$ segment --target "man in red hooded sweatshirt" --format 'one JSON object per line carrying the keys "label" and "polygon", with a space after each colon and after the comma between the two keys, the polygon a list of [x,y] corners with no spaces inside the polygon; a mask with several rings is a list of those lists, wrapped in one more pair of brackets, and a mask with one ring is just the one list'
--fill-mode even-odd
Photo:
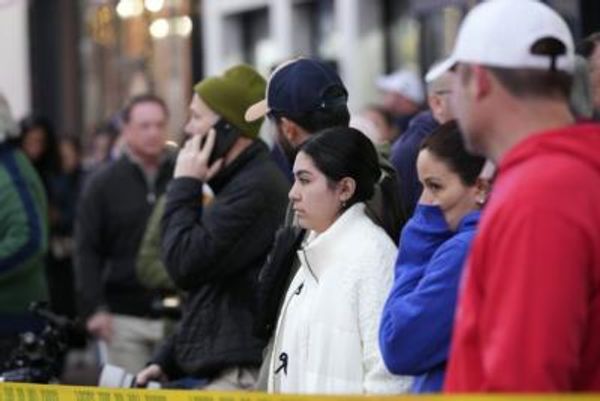
{"label": "man in red hooded sweatshirt", "polygon": [[500,167],[491,199],[487,206],[466,267],[457,314],[445,387],[449,392],[543,392],[600,391],[600,125],[576,124],[567,104],[574,60],[573,39],[566,24],[551,8],[536,0],[491,0],[480,4],[471,11],[462,24],[453,53],[446,64],[456,70],[453,88],[453,107],[470,149],[493,160]]}

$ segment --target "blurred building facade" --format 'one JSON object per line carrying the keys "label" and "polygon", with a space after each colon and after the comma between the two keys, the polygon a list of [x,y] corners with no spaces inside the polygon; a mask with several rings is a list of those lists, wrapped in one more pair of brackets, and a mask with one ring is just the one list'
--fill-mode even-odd
{"label": "blurred building facade", "polygon": [[[374,77],[402,67],[411,68],[422,73],[436,60],[449,54],[460,23],[466,12],[480,0],[203,0],[202,5],[202,18],[204,37],[204,68],[207,73],[214,73],[233,63],[245,61],[257,66],[266,75],[273,65],[286,58],[302,55],[314,56],[326,59],[336,65],[350,92],[350,105],[354,110],[378,99],[378,94],[373,84]],[[600,2],[593,0],[546,0],[548,4],[559,11],[570,25],[577,39],[594,30],[600,30]]]}
{"label": "blurred building facade", "polygon": [[0,71],[0,90],[9,100],[14,114],[20,117],[29,113],[31,109],[31,88],[29,50],[29,38],[27,18],[27,2],[16,0],[1,0],[0,5],[0,53],[3,59]]}
{"label": "blurred building facade", "polygon": [[[87,137],[99,123],[114,117],[128,98],[137,93],[152,91],[165,98],[172,111],[171,134],[176,140],[186,117],[192,84],[206,75],[214,74],[235,63],[244,62],[253,65],[266,76],[275,64],[287,58],[302,55],[324,58],[337,68],[349,89],[351,107],[355,110],[379,98],[373,83],[374,77],[406,66],[423,73],[434,61],[449,53],[461,19],[478,0],[0,0],[0,46],[5,62],[0,77],[0,89],[7,93],[18,117],[30,112],[47,116],[53,121],[59,133]],[[543,0],[563,15],[571,27],[577,40],[594,31],[600,30],[600,0]]]}

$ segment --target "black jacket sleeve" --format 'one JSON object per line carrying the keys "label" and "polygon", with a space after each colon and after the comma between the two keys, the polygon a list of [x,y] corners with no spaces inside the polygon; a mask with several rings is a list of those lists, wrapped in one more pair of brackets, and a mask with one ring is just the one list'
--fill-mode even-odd
{"label": "black jacket sleeve", "polygon": [[237,186],[222,201],[218,196],[209,209],[204,210],[201,202],[202,192],[202,183],[198,180],[186,177],[173,179],[169,186],[167,193],[167,202],[162,222],[162,255],[169,274],[178,287],[184,290],[194,289],[203,283],[224,278],[234,274],[246,265],[242,263],[221,263],[224,258],[233,246],[244,237],[245,231],[251,227],[260,216],[265,196],[250,184]]}
{"label": "black jacket sleeve", "polygon": [[80,311],[84,317],[93,313],[100,307],[104,307],[105,303],[103,285],[103,272],[105,261],[105,256],[102,250],[102,233],[103,211],[102,198],[97,181],[92,179],[84,188],[78,208],[75,224],[75,275]]}
{"label": "black jacket sleeve", "polygon": [[[174,332],[162,342],[154,354],[149,364],[158,364],[169,380],[176,380],[184,376],[184,374],[179,368],[175,359],[175,354],[174,345],[176,335]],[[178,325],[175,330],[176,332],[180,329]]]}
{"label": "black jacket sleeve", "polygon": [[300,227],[291,225],[282,227],[277,231],[273,247],[270,252],[265,263],[260,272],[257,291],[257,299],[255,307],[256,320],[253,328],[254,334],[261,338],[268,340],[272,336],[283,300],[295,273],[294,264],[297,252],[305,235],[306,231]]}

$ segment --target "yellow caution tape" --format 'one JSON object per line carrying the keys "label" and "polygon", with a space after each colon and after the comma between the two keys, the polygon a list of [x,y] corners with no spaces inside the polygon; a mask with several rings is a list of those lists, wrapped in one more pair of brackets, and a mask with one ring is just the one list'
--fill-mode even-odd
{"label": "yellow caution tape", "polygon": [[320,401],[352,400],[373,401],[439,401],[443,400],[490,401],[508,400],[513,401],[564,401],[568,400],[587,401],[600,401],[600,394],[529,395],[418,395],[396,396],[333,396],[291,395],[269,394],[257,392],[206,392],[198,390],[158,390],[136,389],[120,389],[55,385],[45,385],[14,383],[0,383],[0,401]]}

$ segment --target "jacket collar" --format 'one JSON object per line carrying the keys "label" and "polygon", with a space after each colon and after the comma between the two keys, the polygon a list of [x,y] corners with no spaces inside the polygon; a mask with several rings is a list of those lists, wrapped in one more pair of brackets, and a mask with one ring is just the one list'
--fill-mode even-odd
{"label": "jacket collar", "polygon": [[222,190],[232,179],[236,175],[249,164],[254,160],[268,157],[268,151],[266,146],[262,140],[255,140],[228,165],[219,172],[216,176],[209,180],[208,184],[215,193],[216,194]]}
{"label": "jacket collar", "polygon": [[473,211],[464,216],[460,222],[457,228],[457,232],[461,232],[475,230],[479,221],[481,215],[481,211]]}
{"label": "jacket collar", "polygon": [[325,232],[318,234],[313,231],[310,232],[305,243],[298,252],[298,256],[301,262],[303,267],[307,268],[310,276],[318,283],[320,278],[328,267],[337,263],[343,258],[347,258],[347,255],[352,252],[353,238],[356,234],[354,225],[361,219],[368,219],[364,212],[365,203],[357,203],[345,211]]}
{"label": "jacket collar", "polygon": [[[425,226],[430,233],[435,233],[435,235],[442,236],[446,233],[451,236],[455,233],[451,232],[445,219],[442,211],[439,206],[428,205],[419,203],[416,207],[412,218],[410,219],[408,224],[416,224],[419,226]],[[456,232],[459,232],[475,229],[480,218],[481,211],[471,211],[462,218],[457,227]]]}
{"label": "jacket collar", "polygon": [[[133,154],[125,144],[121,159],[126,161],[130,164],[133,165],[141,171],[146,173],[146,171],[143,164],[138,157]],[[166,148],[160,156],[156,170],[157,172],[172,164],[176,156],[175,153]]]}

